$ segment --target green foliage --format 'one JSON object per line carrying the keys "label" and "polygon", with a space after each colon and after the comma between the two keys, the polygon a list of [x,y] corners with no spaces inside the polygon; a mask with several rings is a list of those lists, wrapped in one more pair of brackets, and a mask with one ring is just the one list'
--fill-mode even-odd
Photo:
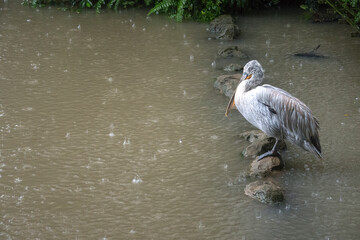
{"label": "green foliage", "polygon": [[95,9],[97,13],[100,13],[100,10],[103,4],[104,5],[105,4],[105,0],[99,0],[95,5]]}
{"label": "green foliage", "polygon": [[304,16],[307,18],[311,18],[314,14],[318,14],[321,4],[326,4],[334,9],[334,11],[338,13],[344,19],[354,28],[359,32],[360,32],[360,0],[327,0],[323,1],[315,0],[305,0],[303,4],[299,7],[306,11],[305,12]]}
{"label": "green foliage", "polygon": [[153,8],[149,11],[148,15],[152,14],[153,13],[157,13],[162,12],[167,13],[174,12],[174,8],[177,6],[177,2],[173,0],[162,0],[164,1],[157,2]]}
{"label": "green foliage", "polygon": [[213,19],[221,14],[221,9],[220,5],[221,1],[219,0],[218,0],[214,2],[212,1],[207,1],[205,7],[201,9],[200,14],[197,15],[197,19],[200,21],[206,22],[209,21],[213,20]]}
{"label": "green foliage", "polygon": [[176,21],[181,22],[183,20],[184,10],[184,6],[186,2],[186,0],[179,0],[177,8],[176,17]]}
{"label": "green foliage", "polygon": [[[184,19],[194,19],[200,21],[211,21],[216,17],[224,13],[234,12],[239,11],[246,9],[255,8],[255,9],[263,7],[266,5],[274,5],[278,4],[281,0],[197,0],[193,1],[181,0],[162,0],[158,1],[154,1],[154,5],[151,9],[148,14],[159,13],[163,13],[168,15],[176,19],[176,21],[181,21]],[[152,1],[148,1],[147,4],[148,5],[152,3]]]}
{"label": "green foliage", "polygon": [[[147,6],[151,8],[148,14],[159,13],[164,13],[179,22],[183,21],[185,19],[193,19],[199,21],[210,21],[216,17],[224,13],[233,13],[251,9],[256,9],[271,5],[278,4],[281,0],[196,0],[192,1],[186,0],[23,0],[23,5],[26,5],[34,7],[41,7],[45,5],[54,4],[63,7],[63,9],[68,9],[78,11],[85,9],[95,9],[97,13],[100,13],[101,9],[105,7],[116,11],[121,8],[138,7]],[[359,1],[357,0],[347,0],[350,1]]]}

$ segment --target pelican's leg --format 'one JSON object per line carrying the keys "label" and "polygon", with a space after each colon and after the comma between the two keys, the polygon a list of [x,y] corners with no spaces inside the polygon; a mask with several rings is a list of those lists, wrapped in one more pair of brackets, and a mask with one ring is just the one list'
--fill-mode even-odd
{"label": "pelican's leg", "polygon": [[258,160],[256,161],[259,161],[264,158],[270,156],[274,156],[278,154],[277,151],[277,146],[279,141],[276,137],[276,141],[272,149],[272,150],[269,151],[264,153],[259,156],[258,155]]}

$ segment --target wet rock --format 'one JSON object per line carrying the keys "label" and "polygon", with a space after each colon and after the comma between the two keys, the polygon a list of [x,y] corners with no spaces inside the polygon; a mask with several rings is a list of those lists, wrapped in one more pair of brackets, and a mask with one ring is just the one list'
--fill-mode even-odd
{"label": "wet rock", "polygon": [[272,180],[269,179],[265,180],[261,180],[253,182],[247,185],[244,190],[246,195],[263,203],[268,204],[272,204],[282,202],[284,201],[284,197],[283,190]]}
{"label": "wet rock", "polygon": [[247,131],[242,133],[238,135],[240,137],[238,138],[243,138],[247,141],[251,143],[252,143],[259,140],[260,139],[264,137],[264,133],[262,131],[258,130],[250,130],[252,131]]}
{"label": "wet rock", "polygon": [[247,54],[242,51],[239,46],[226,46],[224,47],[219,48],[217,55],[214,62],[217,69],[227,69],[227,71],[229,71],[228,69],[234,68],[235,69],[230,71],[241,71],[244,65],[248,62],[249,58]]}
{"label": "wet rock", "polygon": [[240,33],[240,29],[239,28],[234,22],[233,18],[229,15],[221,15],[213,20],[210,24],[209,31],[215,33],[216,35],[215,34],[216,39],[227,40],[232,40],[237,37]]}
{"label": "wet rock", "polygon": [[222,93],[226,95],[227,97],[231,98],[233,93],[238,85],[239,82],[241,77],[241,74],[234,74],[232,75],[225,75],[219,76],[215,82],[214,83],[214,87],[220,90],[220,93]]}
{"label": "wet rock", "polygon": [[243,65],[241,65],[232,63],[230,64],[224,68],[224,71],[229,71],[227,72],[236,71],[241,71],[243,69]]}
{"label": "wet rock", "polygon": [[280,156],[271,156],[263,158],[259,162],[256,158],[251,164],[251,167],[249,173],[249,177],[261,177],[263,178],[269,176],[273,170],[279,170],[283,168],[284,166],[283,162]]}
{"label": "wet rock", "polygon": [[[243,137],[244,138],[251,143],[248,147],[246,147],[242,153],[244,157],[254,157],[254,158],[262,154],[271,150],[275,143],[275,138],[267,136],[266,134],[259,130],[255,130],[251,131],[245,132],[239,135],[239,137]],[[284,150],[288,147],[286,147],[286,143],[284,141],[280,140],[278,147],[278,150]]]}
{"label": "wet rock", "polygon": [[218,54],[219,56],[228,58],[231,57],[235,57],[243,59],[248,59],[249,57],[242,51],[241,51],[239,46],[226,46],[219,49]]}

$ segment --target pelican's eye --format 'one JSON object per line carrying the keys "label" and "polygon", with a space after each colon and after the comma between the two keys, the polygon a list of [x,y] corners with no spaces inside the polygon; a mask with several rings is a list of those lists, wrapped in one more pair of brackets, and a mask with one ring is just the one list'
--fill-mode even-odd
{"label": "pelican's eye", "polygon": [[247,80],[251,78],[252,76],[252,74],[250,74],[246,76],[245,80]]}

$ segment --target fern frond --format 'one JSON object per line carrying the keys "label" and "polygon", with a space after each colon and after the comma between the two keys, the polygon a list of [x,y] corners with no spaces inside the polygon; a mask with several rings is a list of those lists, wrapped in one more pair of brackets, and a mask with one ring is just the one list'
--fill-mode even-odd
{"label": "fern frond", "polygon": [[145,5],[148,6],[151,4],[152,0],[144,0]]}
{"label": "fern frond", "polygon": [[109,1],[108,5],[107,3],[107,8],[110,9],[111,9],[116,0],[112,0],[110,1]]}
{"label": "fern frond", "polygon": [[116,0],[114,8],[115,11],[118,11],[119,5],[121,0]]}
{"label": "fern frond", "polygon": [[149,11],[148,15],[152,14],[152,13],[164,10],[167,10],[169,7],[176,6],[176,2],[173,0],[164,0],[158,3]]}
{"label": "fern frond", "polygon": [[187,0],[179,0],[177,10],[176,16],[176,20],[177,22],[181,22],[183,20],[184,10],[184,6]]}
{"label": "fern frond", "polygon": [[100,13],[100,10],[103,4],[105,4],[105,0],[98,0],[96,4],[95,5],[96,13]]}

